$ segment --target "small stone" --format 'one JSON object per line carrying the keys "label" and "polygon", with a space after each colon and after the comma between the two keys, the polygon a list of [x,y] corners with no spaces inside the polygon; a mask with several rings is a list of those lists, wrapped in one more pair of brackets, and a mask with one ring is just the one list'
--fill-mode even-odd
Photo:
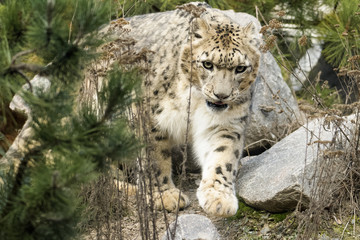
{"label": "small stone", "polygon": [[260,230],[260,234],[262,235],[266,235],[270,230],[270,228],[268,224],[265,224],[263,228]]}
{"label": "small stone", "polygon": [[211,220],[204,216],[195,214],[185,214],[187,215],[182,215],[178,217],[177,221],[176,230],[174,237],[171,236],[172,231],[174,230],[175,222],[171,223],[168,230],[163,234],[162,240],[203,240],[220,240],[220,237],[218,233],[216,228],[211,221]]}

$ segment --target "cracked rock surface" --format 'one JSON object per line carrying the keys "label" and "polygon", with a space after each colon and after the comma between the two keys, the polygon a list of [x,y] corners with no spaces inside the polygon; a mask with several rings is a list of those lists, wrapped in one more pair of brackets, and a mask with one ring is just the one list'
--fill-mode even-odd
{"label": "cracked rock surface", "polygon": [[323,156],[326,151],[339,151],[346,150],[347,145],[349,144],[348,140],[353,134],[356,128],[351,119],[355,118],[355,114],[344,119],[341,124],[336,125],[332,123],[328,122],[324,118],[316,119],[306,124],[277,143],[268,150],[257,156],[243,162],[243,166],[240,170],[237,185],[237,191],[239,196],[248,204],[253,207],[273,212],[281,212],[293,210],[297,205],[300,199],[303,206],[306,206],[311,198],[318,198],[320,194],[327,194],[317,192],[317,183],[327,184],[327,191],[332,191],[336,185],[343,178],[341,168],[347,167],[342,165],[342,161],[333,160],[330,164]]}

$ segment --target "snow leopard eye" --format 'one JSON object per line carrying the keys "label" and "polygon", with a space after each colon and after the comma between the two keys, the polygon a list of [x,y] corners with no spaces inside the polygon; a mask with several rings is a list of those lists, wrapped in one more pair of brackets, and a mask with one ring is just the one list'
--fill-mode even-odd
{"label": "snow leopard eye", "polygon": [[212,70],[213,68],[213,64],[211,62],[205,61],[203,63],[203,67],[208,70]]}
{"label": "snow leopard eye", "polygon": [[247,66],[237,66],[235,70],[236,75],[237,74],[245,72],[245,71],[247,68]]}
{"label": "snow leopard eye", "polygon": [[203,37],[199,34],[197,33],[196,33],[194,34],[195,38],[199,38],[199,39]]}

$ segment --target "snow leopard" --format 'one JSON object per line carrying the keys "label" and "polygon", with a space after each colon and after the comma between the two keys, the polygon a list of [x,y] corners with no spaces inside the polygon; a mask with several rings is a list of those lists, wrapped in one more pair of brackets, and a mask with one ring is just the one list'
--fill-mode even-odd
{"label": "snow leopard", "polygon": [[[175,186],[172,176],[171,148],[186,142],[190,144],[194,157],[201,168],[202,179],[196,193],[200,205],[207,214],[225,217],[234,215],[239,207],[235,189],[236,178],[243,150],[245,130],[249,119],[249,109],[251,102],[251,87],[257,76],[260,58],[259,46],[261,39],[256,25],[252,22],[240,24],[221,11],[199,3],[187,5],[174,11],[136,16],[129,19],[129,34],[134,39],[135,49],[145,49],[152,54],[146,57],[146,64],[149,70],[143,81],[144,102],[150,106],[143,111],[149,120],[147,124],[147,132],[150,145],[146,146],[150,153],[149,157],[155,167],[154,174],[156,180],[152,181],[155,190],[153,194],[154,206],[159,209],[164,208],[169,211],[185,208],[190,202],[188,197]],[[113,29],[113,36],[117,32]]]}

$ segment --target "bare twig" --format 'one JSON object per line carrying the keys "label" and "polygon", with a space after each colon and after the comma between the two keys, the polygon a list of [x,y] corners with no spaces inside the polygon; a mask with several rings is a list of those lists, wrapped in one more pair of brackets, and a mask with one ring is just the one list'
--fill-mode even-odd
{"label": "bare twig", "polygon": [[28,167],[29,162],[32,158],[38,154],[40,154],[43,149],[40,147],[36,147],[34,148],[29,150],[21,160],[16,172],[14,184],[12,187],[10,194],[7,199],[6,205],[5,206],[1,214],[1,218],[3,219],[8,214],[11,212],[14,202],[19,192],[26,174],[26,171]]}
{"label": "bare twig", "polygon": [[21,63],[19,64],[13,64],[8,68],[8,72],[11,73],[18,73],[21,77],[25,79],[25,80],[29,86],[29,90],[33,93],[33,89],[31,83],[29,79],[22,71],[23,70],[32,72],[36,73],[41,71],[43,68],[43,66],[32,64]]}
{"label": "bare twig", "polygon": [[43,66],[34,64],[21,63],[19,64],[14,64],[10,65],[9,70],[12,71],[16,71],[23,70],[33,72],[40,72],[44,68]]}
{"label": "bare twig", "polygon": [[245,145],[245,149],[248,149],[252,146],[262,143],[266,141],[266,142],[273,143],[273,144],[277,142],[276,141],[269,139],[264,139],[266,138],[262,139],[261,139],[252,143],[247,145],[246,147]]}
{"label": "bare twig", "polygon": [[32,85],[29,79],[22,71],[18,70],[17,73],[21,75],[25,80],[27,83],[29,87],[29,90],[32,94],[33,92],[33,90]]}
{"label": "bare twig", "polygon": [[348,226],[351,221],[351,217],[348,222],[347,220],[347,222],[342,232],[342,234],[340,238],[340,240],[344,239],[345,232]]}
{"label": "bare twig", "polygon": [[24,51],[23,51],[16,53],[13,57],[11,61],[11,65],[14,65],[17,59],[25,55],[31,54],[32,53],[36,51],[34,50],[26,50]]}
{"label": "bare twig", "polygon": [[16,53],[12,58],[10,65],[8,69],[8,72],[13,72],[18,73],[21,77],[25,79],[25,80],[29,86],[29,89],[32,93],[33,91],[32,86],[29,79],[28,78],[22,71],[22,70],[34,72],[38,72],[43,69],[43,67],[39,65],[31,64],[24,63],[16,64],[16,61],[21,57],[32,53],[36,51],[32,49],[30,50],[26,50]]}
{"label": "bare twig", "polygon": [[69,27],[69,33],[68,42],[70,45],[71,39],[72,29],[73,23],[77,9],[78,5],[78,1],[76,1],[76,5],[74,11]]}

